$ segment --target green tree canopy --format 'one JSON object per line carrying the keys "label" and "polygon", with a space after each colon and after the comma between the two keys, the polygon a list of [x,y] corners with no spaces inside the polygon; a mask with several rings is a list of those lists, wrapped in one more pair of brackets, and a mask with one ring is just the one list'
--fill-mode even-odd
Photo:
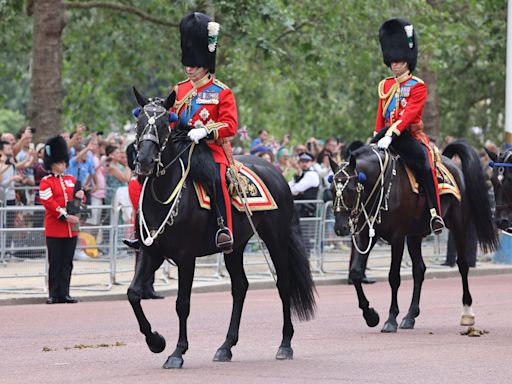
{"label": "green tree canopy", "polygon": [[[504,128],[506,1],[490,0],[401,1],[305,0],[301,1],[263,0],[176,1],[171,5],[165,0],[117,0],[116,3],[135,7],[175,25],[188,10],[214,10],[216,20],[222,24],[217,59],[217,77],[233,88],[239,108],[240,124],[248,126],[252,137],[258,129],[265,128],[278,138],[290,131],[297,142],[313,135],[319,137],[366,138],[373,130],[377,101],[377,84],[390,73],[382,62],[378,38],[378,29],[381,23],[392,16],[406,18],[414,24],[419,37],[420,54],[417,77],[427,72],[436,74],[439,105],[439,122],[441,135],[470,136],[470,127],[481,126],[486,138],[499,141]],[[166,95],[175,83],[183,79],[178,29],[149,22],[129,13],[103,8],[79,9],[70,8],[63,36],[64,53],[63,74],[64,101],[62,110],[64,126],[69,128],[82,121],[95,130],[109,130],[121,126],[129,119],[134,102],[130,89],[134,85],[146,95]],[[25,115],[29,97],[31,21],[20,1],[0,0],[0,71],[2,78],[0,93],[3,107]],[[76,0],[70,3],[89,3]]]}

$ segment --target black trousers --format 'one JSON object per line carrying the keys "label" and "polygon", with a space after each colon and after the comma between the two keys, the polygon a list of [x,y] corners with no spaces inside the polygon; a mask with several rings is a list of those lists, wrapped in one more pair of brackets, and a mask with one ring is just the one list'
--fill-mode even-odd
{"label": "black trousers", "polygon": [[46,237],[46,242],[48,251],[49,265],[49,297],[62,298],[69,295],[70,280],[73,267],[73,258],[77,243],[77,236],[70,238],[64,238]]}
{"label": "black trousers", "polygon": [[[441,213],[438,204],[437,195],[433,178],[432,170],[429,159],[428,150],[424,144],[414,138],[408,131],[404,131],[401,135],[395,138],[392,142],[391,146],[395,152],[399,155],[404,163],[412,169],[419,182],[424,189],[426,194],[429,208],[435,208],[438,214]],[[385,135],[386,129],[382,129],[372,140],[372,142],[376,142]]]}

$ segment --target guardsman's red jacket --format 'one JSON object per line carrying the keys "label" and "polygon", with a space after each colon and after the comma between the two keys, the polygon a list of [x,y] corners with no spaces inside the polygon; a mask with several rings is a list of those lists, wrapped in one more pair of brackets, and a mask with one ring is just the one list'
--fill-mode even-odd
{"label": "guardsman's red jacket", "polygon": [[41,179],[39,191],[40,200],[45,209],[45,217],[44,221],[45,231],[45,237],[71,238],[79,234],[72,231],[72,225],[65,220],[66,210],[66,205],[68,201],[72,201],[74,192],[75,182],[75,178],[70,175],[58,175],[50,174]]}
{"label": "guardsman's red jacket", "polygon": [[391,136],[394,138],[400,135],[404,130],[408,129],[412,136],[426,145],[429,143],[428,136],[423,132],[422,111],[427,99],[427,88],[425,84],[422,80],[408,73],[398,78],[391,77],[381,81],[379,85],[379,101],[376,119],[375,132],[378,132],[385,127],[387,127],[386,136]]}
{"label": "guardsman's red jacket", "polygon": [[177,113],[182,124],[187,125],[192,129],[204,126],[208,130],[207,142],[212,151],[213,158],[216,163],[229,164],[223,149],[220,144],[222,139],[228,139],[236,134],[238,123],[236,102],[232,92],[227,86],[219,81],[212,74],[206,74],[201,80],[194,82],[187,80],[177,84],[174,88],[176,95],[176,100],[174,106],[171,110]]}

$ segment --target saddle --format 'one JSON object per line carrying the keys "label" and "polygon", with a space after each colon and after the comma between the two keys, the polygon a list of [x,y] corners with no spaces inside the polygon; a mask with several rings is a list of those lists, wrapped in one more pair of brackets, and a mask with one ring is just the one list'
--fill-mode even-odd
{"label": "saddle", "polygon": [[[250,211],[267,211],[277,209],[278,207],[272,195],[260,177],[250,169],[243,166],[243,164],[235,160],[234,162],[238,175],[240,188],[244,189]],[[228,183],[228,191],[231,197],[231,204],[240,212],[244,212],[244,196],[240,196],[232,181],[230,181],[231,177],[228,175],[226,179]],[[211,211],[211,200],[206,190],[201,183],[197,181],[193,181],[194,186],[200,207]]]}
{"label": "saddle", "polygon": [[[433,155],[435,172],[438,180],[439,195],[451,194],[461,202],[461,194],[458,186],[452,174],[446,166],[442,162],[441,156],[437,147],[432,148]],[[412,192],[418,194],[419,194],[419,185],[413,171],[409,167],[402,163],[406,170],[409,180]]]}

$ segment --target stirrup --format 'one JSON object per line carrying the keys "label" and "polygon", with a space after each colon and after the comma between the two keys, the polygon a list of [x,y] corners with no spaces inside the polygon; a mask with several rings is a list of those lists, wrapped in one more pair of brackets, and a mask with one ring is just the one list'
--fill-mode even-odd
{"label": "stirrup", "polygon": [[227,254],[231,253],[234,250],[232,249],[233,243],[233,237],[231,232],[229,228],[225,227],[221,228],[219,228],[217,232],[216,231],[215,242],[217,247]]}
{"label": "stirrup", "polygon": [[443,229],[445,226],[444,222],[441,216],[439,216],[434,208],[433,207],[430,211],[431,215],[430,224],[430,228],[432,232],[436,235],[437,235],[441,234]]}

